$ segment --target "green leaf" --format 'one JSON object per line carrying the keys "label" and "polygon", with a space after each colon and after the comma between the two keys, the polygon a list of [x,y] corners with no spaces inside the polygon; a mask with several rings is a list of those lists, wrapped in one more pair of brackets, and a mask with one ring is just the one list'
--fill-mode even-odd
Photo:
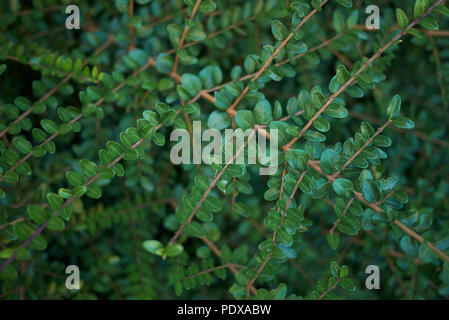
{"label": "green leaf", "polygon": [[[347,20],[347,25],[348,29],[352,29],[355,25],[356,26],[359,16],[359,11],[354,9]],[[346,0],[347,2],[351,2],[351,7],[352,5],[352,1],[350,0]]]}
{"label": "green leaf", "polygon": [[182,253],[183,249],[183,246],[179,244],[173,243],[171,244],[169,244],[166,248],[166,253],[168,257],[174,257]]}
{"label": "green leaf", "polygon": [[285,256],[287,258],[291,259],[295,259],[297,256],[296,252],[293,249],[289,248],[282,244],[277,244],[277,246],[282,252]]}
{"label": "green leaf", "polygon": [[439,25],[437,21],[434,18],[430,17],[426,17],[420,21],[419,24],[419,25],[428,30],[435,31],[439,30]]}
{"label": "green leaf", "polygon": [[226,112],[217,111],[213,111],[210,115],[207,123],[209,128],[214,128],[220,130],[222,130],[230,127],[231,125],[231,120],[229,116]]}
{"label": "green leaf", "polygon": [[9,249],[5,249],[1,251],[0,252],[0,259],[7,259],[11,257],[14,253],[15,252],[13,248],[7,248]]}
{"label": "green leaf", "polygon": [[352,8],[353,5],[352,0],[337,0],[337,4],[338,3],[342,6],[346,8]]}
{"label": "green leaf", "polygon": [[203,0],[199,6],[198,10],[202,13],[208,13],[213,11],[216,9],[216,5],[214,1],[210,0]]}
{"label": "green leaf", "polygon": [[353,280],[349,278],[345,278],[341,280],[340,285],[345,289],[349,291],[353,291],[356,290],[356,286]]}
{"label": "green leaf", "polygon": [[158,146],[162,146],[165,145],[165,136],[159,132],[156,132],[151,138],[154,143]]}
{"label": "green leaf", "polygon": [[187,225],[185,229],[185,233],[195,237],[201,238],[205,236],[205,232],[203,227],[198,222],[194,221],[193,221]]}
{"label": "green leaf", "polygon": [[375,184],[372,180],[364,180],[363,183],[362,188],[362,192],[365,199],[369,202],[373,203],[379,200],[379,194],[377,188]]}
{"label": "green leaf", "polygon": [[66,177],[69,183],[72,187],[77,187],[84,184],[85,183],[85,179],[80,173],[72,171],[69,171],[66,173]]}
{"label": "green leaf", "polygon": [[349,270],[347,266],[346,265],[342,265],[344,266],[341,266],[339,273],[339,277],[342,278],[346,278],[349,274]]}
{"label": "green leaf", "polygon": [[449,8],[443,5],[438,5],[440,6],[435,7],[433,11],[434,12],[442,14],[446,16],[447,17],[449,17]]}
{"label": "green leaf", "polygon": [[203,40],[207,37],[205,32],[199,27],[196,27],[189,29],[187,35],[187,39],[194,41],[201,41]]}
{"label": "green leaf", "polygon": [[342,12],[338,9],[333,11],[333,24],[334,28],[337,33],[341,33],[344,29],[346,25],[345,26],[345,21]]}
{"label": "green leaf", "polygon": [[169,55],[165,53],[161,53],[163,54],[159,54],[156,59],[156,68],[159,72],[164,73],[169,73],[171,70],[173,66],[174,62],[172,56]]}
{"label": "green leaf", "polygon": [[330,128],[330,123],[324,118],[320,118],[322,117],[318,118],[313,122],[313,124],[314,128],[321,132],[328,132]]}
{"label": "green leaf", "polygon": [[399,114],[401,107],[401,98],[399,95],[395,95],[390,102],[387,108],[387,117],[390,119],[398,115],[400,115]]}
{"label": "green leaf", "polygon": [[58,195],[65,199],[69,199],[73,194],[72,190],[64,188],[60,188],[58,191]]}
{"label": "green leaf", "polygon": [[346,118],[348,115],[348,111],[345,107],[340,104],[336,102],[331,102],[325,110],[324,113],[329,116],[335,118]]}
{"label": "green leaf", "polygon": [[326,238],[327,242],[332,249],[335,250],[338,248],[339,242],[340,239],[339,234],[334,232],[335,233],[328,233],[326,236]]}
{"label": "green leaf", "polygon": [[18,149],[21,153],[26,154],[30,153],[32,150],[32,144],[28,141],[24,139],[19,137],[15,137],[13,140],[13,143],[14,147]]}
{"label": "green leaf", "polygon": [[144,249],[151,253],[156,254],[157,250],[158,250],[163,247],[162,243],[156,240],[147,240],[143,242],[143,245]]}
{"label": "green leaf", "polygon": [[244,130],[253,128],[255,124],[255,121],[254,116],[252,112],[248,110],[239,110],[236,114],[234,120],[235,118],[235,122],[238,127],[243,129]]}
{"label": "green leaf", "polygon": [[100,89],[96,87],[90,86],[86,89],[87,94],[91,100],[91,101],[95,101],[93,102],[100,100],[102,96],[102,93]]}
{"label": "green leaf", "polygon": [[88,160],[84,160],[84,159],[80,161],[80,168],[83,173],[89,177],[93,177],[97,174],[98,168],[98,166],[93,162]]}
{"label": "green leaf", "polygon": [[65,225],[65,224],[61,218],[56,216],[53,216],[49,218],[49,222],[47,226],[48,229],[54,231],[59,231],[64,229]]}
{"label": "green leaf", "polygon": [[274,201],[278,199],[280,194],[280,190],[276,188],[269,188],[264,194],[264,199],[268,201]]}
{"label": "green leaf", "polygon": [[427,0],[416,0],[414,7],[414,19],[418,19],[420,17],[425,13],[426,9],[426,4]]}
{"label": "green leaf", "polygon": [[14,231],[14,232],[19,240],[24,241],[26,240],[33,234],[34,230],[28,226],[28,225],[23,222],[17,222],[19,223],[15,223],[13,227]]}
{"label": "green leaf", "polygon": [[99,172],[98,172],[101,179],[110,179],[114,177],[115,175],[114,170],[112,168],[104,166],[103,166],[99,168]]}
{"label": "green leaf", "polygon": [[425,241],[423,242],[422,242],[419,248],[419,258],[424,262],[428,263],[432,262],[435,257],[435,255],[432,250],[428,247],[428,243],[429,242]]}
{"label": "green leaf", "polygon": [[18,175],[14,172],[10,171],[8,171],[4,173],[3,178],[3,182],[7,183],[8,184],[16,183],[19,179]]}
{"label": "green leaf", "polygon": [[260,99],[257,103],[254,109],[254,113],[255,123],[259,124],[260,125],[264,125],[269,124],[272,120],[273,122],[272,112],[270,103],[265,99]]}
{"label": "green leaf", "polygon": [[318,132],[312,130],[308,130],[303,136],[305,139],[311,142],[322,142],[326,141],[326,136]]}
{"label": "green leaf", "polygon": [[64,202],[62,197],[57,194],[53,193],[48,193],[47,195],[47,199],[49,204],[52,209],[56,210],[60,208]]}
{"label": "green leaf", "polygon": [[1,64],[0,67],[0,75],[1,75],[6,71],[7,67],[5,64]]}
{"label": "green leaf", "polygon": [[24,97],[17,97],[14,101],[14,102],[20,109],[24,111],[28,110],[31,106],[31,104],[30,100]]}
{"label": "green leaf", "polygon": [[249,217],[251,216],[251,212],[248,206],[245,204],[241,202],[236,202],[234,205],[234,212],[244,217]]}
{"label": "green leaf", "polygon": [[58,127],[56,123],[52,120],[48,119],[44,119],[40,122],[42,127],[47,133],[51,134],[54,134],[58,129]]}
{"label": "green leaf", "polygon": [[326,150],[322,152],[320,160],[320,166],[324,173],[329,174],[333,174],[336,169],[336,164],[339,159],[339,155],[335,150],[331,149],[326,149]]}
{"label": "green leaf", "polygon": [[286,47],[289,58],[292,58],[298,55],[301,55],[306,53],[308,49],[307,45],[303,42],[298,42],[300,43],[288,43]]}
{"label": "green leaf", "polygon": [[379,147],[390,147],[392,143],[391,139],[388,137],[383,135],[379,135],[375,137],[374,137],[372,141],[373,141],[373,144]]}
{"label": "green leaf", "polygon": [[80,197],[85,193],[88,197],[93,199],[97,199],[101,198],[102,194],[101,188],[98,185],[94,184],[90,184],[87,188],[87,189],[83,186],[75,188],[74,190],[74,192],[76,188],[78,192],[76,197]]}
{"label": "green leaf", "polygon": [[340,268],[337,262],[335,261],[331,261],[330,265],[330,269],[331,273],[334,278],[338,278],[339,276],[339,272]]}
{"label": "green leaf", "polygon": [[36,223],[39,225],[40,225],[44,224],[47,218],[47,214],[46,210],[36,205],[31,205],[27,207],[27,213],[30,218]]}
{"label": "green leaf", "polygon": [[182,75],[182,83],[183,87],[187,90],[192,97],[196,95],[202,88],[202,84],[200,78],[195,75],[186,73]]}
{"label": "green leaf", "polygon": [[405,129],[413,129],[415,126],[413,121],[403,116],[399,115],[400,116],[395,116],[391,119],[392,121],[392,123],[395,127]]}

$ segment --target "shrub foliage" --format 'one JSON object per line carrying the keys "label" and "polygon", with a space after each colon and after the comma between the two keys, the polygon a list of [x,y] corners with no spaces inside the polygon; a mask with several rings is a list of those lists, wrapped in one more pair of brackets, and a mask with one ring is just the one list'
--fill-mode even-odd
{"label": "shrub foliage", "polygon": [[[103,298],[152,299],[156,298],[317,299],[439,299],[449,296],[449,196],[448,140],[449,40],[448,8],[444,0],[379,0],[380,30],[366,29],[366,0],[100,0],[96,1],[10,0],[0,2],[0,189],[0,298]],[[170,133],[176,128],[192,130],[193,121],[202,121],[203,129],[252,128],[269,138],[271,129],[279,132],[279,167],[273,176],[258,175],[263,163],[249,164],[224,163],[174,165],[170,159]],[[65,267],[74,264],[80,268],[81,290],[66,290]],[[367,290],[365,268],[371,264],[380,268],[380,290]],[[81,29],[66,29],[66,5],[79,5]],[[243,150],[234,149],[235,157]]]}

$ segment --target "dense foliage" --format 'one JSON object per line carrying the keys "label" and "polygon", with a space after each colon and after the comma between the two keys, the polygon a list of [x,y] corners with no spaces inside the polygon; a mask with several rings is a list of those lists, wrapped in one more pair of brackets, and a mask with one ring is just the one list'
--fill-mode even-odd
{"label": "dense foliage", "polygon": [[[441,299],[449,297],[449,144],[448,140],[449,62],[449,10],[443,0],[379,0],[380,30],[366,29],[366,0],[121,0],[71,1],[59,0],[0,1],[0,297],[11,299],[61,298],[110,299],[167,299],[171,298],[242,299]],[[263,164],[172,164],[170,133],[176,128],[192,129],[193,121],[202,121],[203,129],[252,128],[269,138],[273,128],[279,131],[279,169],[271,177],[258,174]],[[81,290],[68,290],[65,286],[67,265],[80,267]],[[79,5],[81,29],[66,29],[66,5]],[[380,268],[380,290],[365,288],[366,269],[370,264]]]}

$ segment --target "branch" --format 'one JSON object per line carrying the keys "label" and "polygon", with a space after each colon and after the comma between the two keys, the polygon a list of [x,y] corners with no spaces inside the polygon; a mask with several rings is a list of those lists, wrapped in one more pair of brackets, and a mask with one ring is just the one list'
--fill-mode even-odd
{"label": "branch", "polygon": [[[219,257],[221,256],[221,252],[220,251],[208,238],[204,237],[205,238],[201,238],[206,245]],[[239,272],[232,264],[227,267],[232,271],[235,275]],[[254,294],[257,294],[257,289],[253,286],[251,286],[250,289]]]}
{"label": "branch", "polygon": [[227,264],[222,265],[207,269],[196,273],[186,277],[182,279],[183,281],[188,279],[196,277],[200,275],[205,274],[216,271],[217,270],[233,267],[238,268],[247,268],[246,266],[242,266],[231,263],[227,263]]}
{"label": "branch", "polygon": [[244,149],[249,142],[254,136],[257,130],[255,128],[248,137],[247,140],[241,147],[226,164],[219,173],[218,173],[200,199],[187,219],[180,227],[176,232],[172,238],[170,239],[169,244],[174,243],[182,234],[185,228],[192,220],[212,189],[214,187],[226,170],[231,163],[234,162],[237,157]]}
{"label": "branch", "polygon": [[431,13],[434,8],[442,3],[446,0],[437,0],[433,5],[428,8],[424,14],[415,20],[411,23],[403,30],[397,35],[390,40],[385,46],[381,48],[366,62],[362,66],[346,83],[342,85],[340,89],[330,97],[330,98],[319,110],[308,122],[300,132],[297,138],[296,137],[289,143],[282,148],[286,151],[289,150],[293,144],[299,140],[311,126],[315,120],[319,117],[334,100],[349,87],[364,70],[374,61],[382,55],[384,51],[385,51],[404,35],[424,18]]}
{"label": "branch", "polygon": [[[70,80],[74,75],[75,75],[73,71],[72,73],[70,73],[48,92],[37,101],[40,102],[44,102],[56,92],[62,85]],[[83,62],[82,67],[86,65],[91,57],[99,54],[107,48],[115,39],[113,35],[109,35],[108,40],[93,53],[92,56],[88,58]],[[34,110],[35,106],[31,106],[31,107],[19,116],[13,123],[18,123],[30,114]],[[10,130],[10,125],[0,132],[0,137],[2,137]]]}
{"label": "branch", "polygon": [[[179,43],[178,49],[181,49],[183,45],[185,38],[190,27],[186,26],[185,27]],[[197,11],[202,0],[197,0],[190,17],[189,21],[192,21]],[[174,74],[177,70],[177,68],[179,61],[179,56],[180,55],[176,54],[175,60],[172,71]]]}
{"label": "branch", "polygon": [[343,212],[340,218],[335,222],[333,226],[330,230],[329,232],[330,234],[334,233],[335,230],[338,225],[343,218],[345,216],[354,200],[354,197],[350,199],[347,204],[343,211]]}
{"label": "branch", "polygon": [[[424,242],[424,238],[403,224],[398,220],[396,219],[392,222],[395,224],[403,231],[410,236],[422,243]],[[368,202],[363,196],[361,192],[354,191],[354,194],[357,199],[375,211],[381,213],[385,211],[376,204]],[[435,253],[441,258],[449,263],[449,256],[437,248],[431,242],[427,242],[427,246]],[[310,167],[327,178],[329,182],[333,182],[335,179],[334,177],[324,174],[319,166],[313,161],[309,161],[308,163]]]}
{"label": "branch", "polygon": [[[279,52],[286,46],[288,42],[299,29],[318,11],[314,9],[295,27],[294,31],[289,34],[265,63],[262,68],[258,71],[252,79],[251,82],[253,82],[257,80],[268,67]],[[239,96],[227,110],[233,110],[239,103],[244,97],[249,90],[249,86],[248,84]],[[319,5],[322,7],[329,1],[325,0]]]}
{"label": "branch", "polygon": [[378,129],[373,136],[368,139],[363,146],[352,155],[341,168],[340,170],[336,172],[333,176],[336,177],[340,174],[340,172],[344,170],[368,145],[372,143],[373,139],[383,132],[392,122],[391,120],[388,120],[384,125],[379,128]]}
{"label": "branch", "polygon": [[322,300],[331,290],[335,289],[339,282],[341,282],[341,279],[338,279],[333,286],[330,287],[319,296],[317,300]]}
{"label": "branch", "polygon": [[[279,225],[277,230],[274,231],[272,241],[272,248],[274,248],[276,239],[277,232],[281,227],[289,206],[296,192],[306,173],[306,171],[304,171],[299,178],[286,204],[285,210],[284,211],[281,217]],[[260,275],[263,270],[268,262],[271,258],[273,254],[272,250],[268,257],[267,257],[259,268],[256,274],[250,281],[247,286],[247,300],[249,297],[249,290],[250,288],[255,282]]]}
{"label": "branch", "polygon": [[[46,228],[49,222],[48,218],[45,223],[40,226],[29,238],[22,243],[21,247],[26,248],[30,243],[33,240]],[[17,254],[16,250],[13,255],[4,262],[0,267],[0,272],[2,272],[15,258]],[[113,166],[125,157],[125,152],[124,152],[106,166],[110,168]],[[65,208],[78,197],[74,194],[62,204],[61,209]],[[84,185],[86,187],[93,183],[101,176],[98,172],[97,174],[87,181]],[[139,145],[143,143],[144,139],[145,138],[141,138],[135,143],[130,147],[131,150],[136,149]],[[164,124],[160,123],[155,127],[155,131],[159,130]],[[57,210],[53,215],[56,216],[60,214]],[[181,108],[175,113],[179,114],[181,112]],[[99,167],[100,169],[103,165]]]}

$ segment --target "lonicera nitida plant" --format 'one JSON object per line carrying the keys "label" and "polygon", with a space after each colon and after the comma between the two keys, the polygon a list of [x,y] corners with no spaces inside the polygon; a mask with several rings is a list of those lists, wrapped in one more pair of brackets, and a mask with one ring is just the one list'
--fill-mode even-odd
{"label": "lonicera nitida plant", "polygon": [[[63,298],[106,299],[204,298],[213,299],[443,299],[449,296],[449,150],[448,135],[449,111],[449,10],[444,0],[378,0],[380,29],[367,28],[366,0],[99,0],[95,1],[9,0],[0,2],[0,151],[0,297],[11,299]],[[191,131],[193,121],[201,121],[202,129],[254,129],[270,138],[270,131],[278,130],[279,168],[272,176],[258,175],[262,163],[172,164],[170,132],[180,128]],[[67,290],[65,269],[69,264],[79,267],[81,286],[79,290]],[[81,29],[66,29],[67,5],[78,5]],[[367,266],[378,267],[379,288],[367,287]]]}

